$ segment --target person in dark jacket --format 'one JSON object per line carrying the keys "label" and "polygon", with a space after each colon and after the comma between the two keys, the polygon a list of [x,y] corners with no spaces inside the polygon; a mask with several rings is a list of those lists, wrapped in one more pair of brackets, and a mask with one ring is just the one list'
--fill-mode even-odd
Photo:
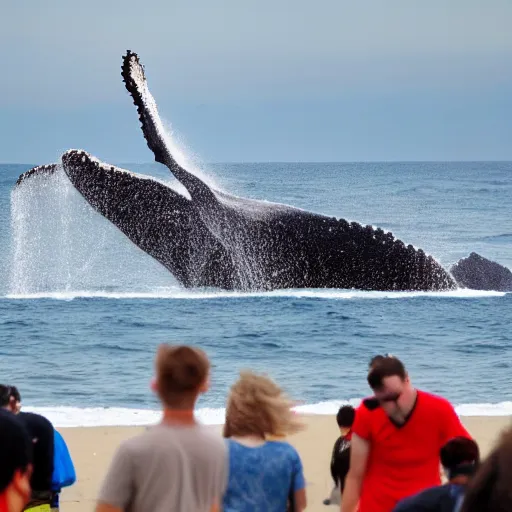
{"label": "person in dark jacket", "polygon": [[19,422],[23,425],[32,442],[33,468],[30,481],[32,492],[32,498],[28,505],[30,507],[52,503],[54,494],[52,490],[52,480],[54,461],[54,429],[52,424],[48,419],[41,415],[34,413],[21,411],[21,397],[18,389],[14,386],[8,386],[0,385],[0,408],[10,412],[14,414]]}
{"label": "person in dark jacket", "polygon": [[17,417],[6,410],[0,407],[0,510],[4,512],[21,512],[31,497],[30,479],[32,464],[32,450],[31,441],[28,434]]}
{"label": "person in dark jacket", "polygon": [[334,487],[329,498],[322,502],[326,505],[339,505],[341,501],[341,494],[344,488],[345,478],[349,470],[350,460],[350,448],[351,430],[355,417],[355,409],[350,405],[343,405],[339,410],[336,417],[338,426],[340,430],[340,436],[335,442],[333,448],[331,457],[330,470],[332,478],[334,483]]}
{"label": "person in dark jacket", "polygon": [[456,437],[445,443],[440,452],[441,463],[448,479],[446,484],[429,488],[417,494],[399,501],[392,512],[458,512],[462,504],[466,487],[478,467],[480,461],[479,448],[474,440],[463,437]]}

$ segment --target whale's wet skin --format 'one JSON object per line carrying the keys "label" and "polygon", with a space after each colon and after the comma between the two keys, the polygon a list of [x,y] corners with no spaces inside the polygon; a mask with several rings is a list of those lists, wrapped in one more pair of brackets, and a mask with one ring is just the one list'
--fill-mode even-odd
{"label": "whale's wet skin", "polygon": [[[286,205],[238,197],[216,189],[177,162],[147,84],[144,70],[136,54],[130,52],[123,58],[122,77],[137,109],[146,141],[157,161],[167,167],[188,192],[188,198],[150,176],[138,175],[100,161],[84,151],[69,150],[62,157],[62,168],[73,185],[93,208],[115,225],[135,244],[166,267],[182,285],[188,288],[210,286],[230,290],[254,291],[290,288],[334,288],[385,291],[436,291],[453,290],[459,286],[500,291],[512,290],[512,275],[508,269],[477,255],[461,260],[450,272],[423,251],[405,243],[379,228],[313,213]],[[35,175],[51,176],[57,166],[37,167],[21,175],[16,186],[21,187]]]}

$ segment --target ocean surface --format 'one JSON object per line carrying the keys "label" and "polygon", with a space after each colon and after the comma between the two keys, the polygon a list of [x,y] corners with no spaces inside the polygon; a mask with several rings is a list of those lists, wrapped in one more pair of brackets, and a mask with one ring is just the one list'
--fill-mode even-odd
{"label": "ocean surface", "polygon": [[[376,353],[390,352],[404,359],[416,387],[442,394],[452,400],[460,414],[512,415],[512,294],[460,290],[442,293],[384,293],[349,290],[292,290],[251,294],[182,289],[167,270],[135,246],[109,222],[92,210],[62,173],[47,180],[36,180],[13,195],[16,178],[33,165],[0,165],[0,382],[19,386],[26,410],[40,410],[59,426],[144,424],[158,419],[158,403],[149,388],[155,350],[160,342],[190,343],[204,347],[213,361],[212,388],[198,403],[198,416],[207,423],[222,423],[226,394],[241,369],[250,368],[271,374],[298,403],[301,410],[322,414],[335,412],[342,402],[357,402],[370,393],[365,380],[369,358]],[[202,166],[210,181],[234,194],[284,203],[321,213],[382,227],[409,244],[422,248],[447,267],[473,250],[512,269],[512,162],[438,163],[312,163],[214,164]],[[124,164],[126,169],[158,177],[175,185],[165,168],[157,164]]]}

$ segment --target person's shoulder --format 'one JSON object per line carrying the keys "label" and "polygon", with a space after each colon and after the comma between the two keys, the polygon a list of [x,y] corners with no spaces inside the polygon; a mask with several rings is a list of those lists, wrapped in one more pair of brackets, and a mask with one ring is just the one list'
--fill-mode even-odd
{"label": "person's shoulder", "polygon": [[440,395],[420,390],[418,390],[418,399],[423,402],[430,407],[435,408],[441,411],[450,411],[454,410],[454,408],[450,401],[446,398]]}
{"label": "person's shoulder", "polygon": [[414,512],[420,510],[438,510],[438,508],[443,499],[450,494],[449,488],[445,485],[441,485],[428,488],[404,499],[400,500],[392,512]]}
{"label": "person's shoulder", "polygon": [[289,455],[293,457],[298,457],[298,452],[294,446],[285,440],[270,440],[266,442],[265,447],[267,450]]}
{"label": "person's shoulder", "polygon": [[373,396],[364,398],[356,409],[355,415],[354,424],[364,421],[372,419],[381,417],[383,414],[383,410],[378,400]]}
{"label": "person's shoulder", "polygon": [[45,428],[53,431],[54,428],[53,425],[49,419],[42,415],[34,412],[20,411],[17,416],[21,422],[30,427]]}

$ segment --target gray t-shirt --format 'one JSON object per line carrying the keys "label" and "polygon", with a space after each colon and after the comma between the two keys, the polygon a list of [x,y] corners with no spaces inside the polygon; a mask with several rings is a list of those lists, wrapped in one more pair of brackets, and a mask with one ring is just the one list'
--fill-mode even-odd
{"label": "gray t-shirt", "polygon": [[189,426],[172,426],[161,424],[150,428],[142,434],[123,442],[115,454],[99,494],[98,501],[131,512],[209,512],[214,503],[221,503],[227,483],[228,473],[228,455],[224,439],[207,427],[201,425]]}

